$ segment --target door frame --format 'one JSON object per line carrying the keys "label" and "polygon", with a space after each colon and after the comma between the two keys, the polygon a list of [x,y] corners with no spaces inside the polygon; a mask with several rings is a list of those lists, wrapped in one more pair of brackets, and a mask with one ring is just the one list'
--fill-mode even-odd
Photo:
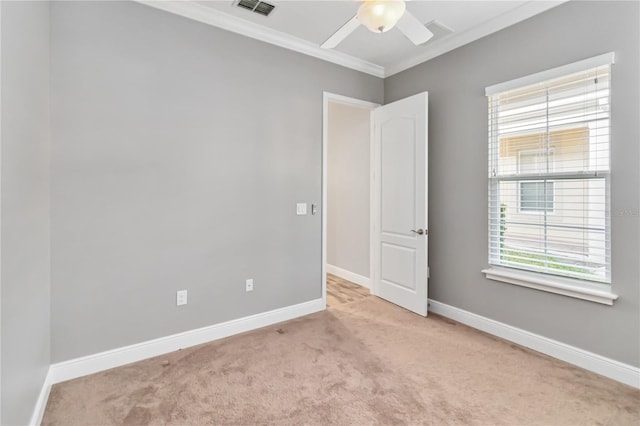
{"label": "door frame", "polygon": [[[336,103],[356,107],[369,109],[371,114],[375,108],[382,106],[380,104],[329,92],[323,90],[322,154],[322,194],[321,209],[322,223],[321,227],[322,237],[321,273],[322,291],[322,299],[323,309],[326,309],[326,302],[327,290],[326,286],[327,276],[327,271],[326,269],[327,261],[327,177],[328,127],[329,123],[328,114],[329,102]],[[370,262],[370,271],[369,273],[371,281],[371,273],[374,269],[371,263],[371,256],[373,232],[373,206],[373,198],[374,184],[373,180],[374,172],[374,129],[373,120],[370,114],[370,174],[369,178],[370,196],[370,225],[369,229],[370,237],[370,248],[369,252]],[[372,294],[376,294],[372,285],[370,289]]]}
{"label": "door frame", "polygon": [[[0,0],[0,180],[1,182],[2,146],[2,104],[1,100],[2,88],[2,40],[2,14],[3,2]],[[2,377],[2,339],[0,335],[0,377]],[[0,302],[2,299],[2,286],[1,277],[3,276],[1,272],[1,261],[0,263]],[[2,328],[1,324],[2,322],[2,303],[0,303],[0,331]],[[0,404],[0,419],[2,419],[2,404]],[[2,214],[1,216],[2,209],[0,208],[0,225],[2,224]],[[2,186],[0,181],[0,207],[1,207],[1,188]],[[0,243],[0,259],[2,258],[1,247]],[[1,239],[1,231],[2,227],[0,226],[0,241]],[[0,388],[0,398],[2,393]]]}
{"label": "door frame", "polygon": [[[2,104],[1,100],[2,90],[2,28],[2,14],[3,2],[0,0],[0,180],[1,182],[2,146]],[[0,378],[2,375],[2,339],[0,335]],[[0,302],[2,299],[2,285],[1,278],[3,275],[1,272],[1,261],[0,263]],[[2,303],[0,303],[0,331],[2,328],[1,324],[2,322]],[[0,208],[0,225],[2,224],[2,209]],[[0,402],[0,419],[2,419],[2,405]],[[1,188],[2,186],[0,181],[0,207],[1,207]],[[0,259],[2,258],[1,247],[0,243]],[[0,398],[2,393],[0,388]],[[0,226],[0,235],[2,227]],[[1,241],[1,234],[0,239]]]}

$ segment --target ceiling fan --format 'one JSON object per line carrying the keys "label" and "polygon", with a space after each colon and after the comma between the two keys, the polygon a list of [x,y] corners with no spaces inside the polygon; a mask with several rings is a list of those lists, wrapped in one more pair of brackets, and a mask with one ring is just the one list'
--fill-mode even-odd
{"label": "ceiling fan", "polygon": [[429,40],[434,34],[422,24],[416,17],[406,10],[406,5],[404,0],[363,0],[356,15],[340,28],[321,45],[322,48],[330,49],[335,47],[354,31],[359,25],[363,25],[372,31],[378,33],[382,33],[396,27],[411,41],[416,45],[422,44]]}

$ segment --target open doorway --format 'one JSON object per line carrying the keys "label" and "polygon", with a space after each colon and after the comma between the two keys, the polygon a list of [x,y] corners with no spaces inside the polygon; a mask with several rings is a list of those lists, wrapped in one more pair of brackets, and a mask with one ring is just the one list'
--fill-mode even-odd
{"label": "open doorway", "polygon": [[[325,92],[323,100],[323,196],[322,223],[322,296],[326,306],[328,300],[327,272],[331,272],[329,285],[347,285],[353,290],[358,290],[357,285],[370,288],[370,293],[422,316],[427,316],[428,297],[428,92],[423,92],[382,106]],[[349,302],[363,292],[331,291],[333,303]]]}
{"label": "open doorway", "polygon": [[370,295],[370,250],[371,228],[370,208],[371,196],[371,153],[372,129],[371,112],[380,105],[325,92],[324,99],[324,127],[323,131],[324,159],[323,163],[324,205],[326,209],[323,215],[324,225],[324,271],[323,296],[328,308],[358,300]]}

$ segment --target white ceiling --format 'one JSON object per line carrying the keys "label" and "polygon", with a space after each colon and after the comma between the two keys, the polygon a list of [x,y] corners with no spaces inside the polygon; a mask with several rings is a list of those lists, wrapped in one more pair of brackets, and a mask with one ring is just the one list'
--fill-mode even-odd
{"label": "white ceiling", "polygon": [[393,29],[383,34],[376,34],[361,26],[335,49],[329,51],[318,46],[356,14],[359,4],[358,0],[319,1],[265,0],[276,7],[268,18],[236,6],[234,0],[196,1],[164,1],[160,2],[139,0],[143,3],[281,46],[382,77],[386,77],[451,50],[561,4],[564,0],[554,1],[515,1],[511,0],[493,1],[430,1],[407,1],[407,9],[431,29],[430,25],[434,20],[450,28],[454,32],[441,34],[432,29],[436,35],[424,45],[415,46],[398,31]]}

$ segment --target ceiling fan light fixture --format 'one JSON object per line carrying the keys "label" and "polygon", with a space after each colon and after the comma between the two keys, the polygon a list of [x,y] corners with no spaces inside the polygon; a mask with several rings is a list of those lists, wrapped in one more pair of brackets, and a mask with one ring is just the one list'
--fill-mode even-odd
{"label": "ceiling fan light fixture", "polygon": [[406,6],[404,0],[365,0],[358,9],[357,16],[358,20],[370,30],[377,33],[383,33],[393,28],[405,12]]}

